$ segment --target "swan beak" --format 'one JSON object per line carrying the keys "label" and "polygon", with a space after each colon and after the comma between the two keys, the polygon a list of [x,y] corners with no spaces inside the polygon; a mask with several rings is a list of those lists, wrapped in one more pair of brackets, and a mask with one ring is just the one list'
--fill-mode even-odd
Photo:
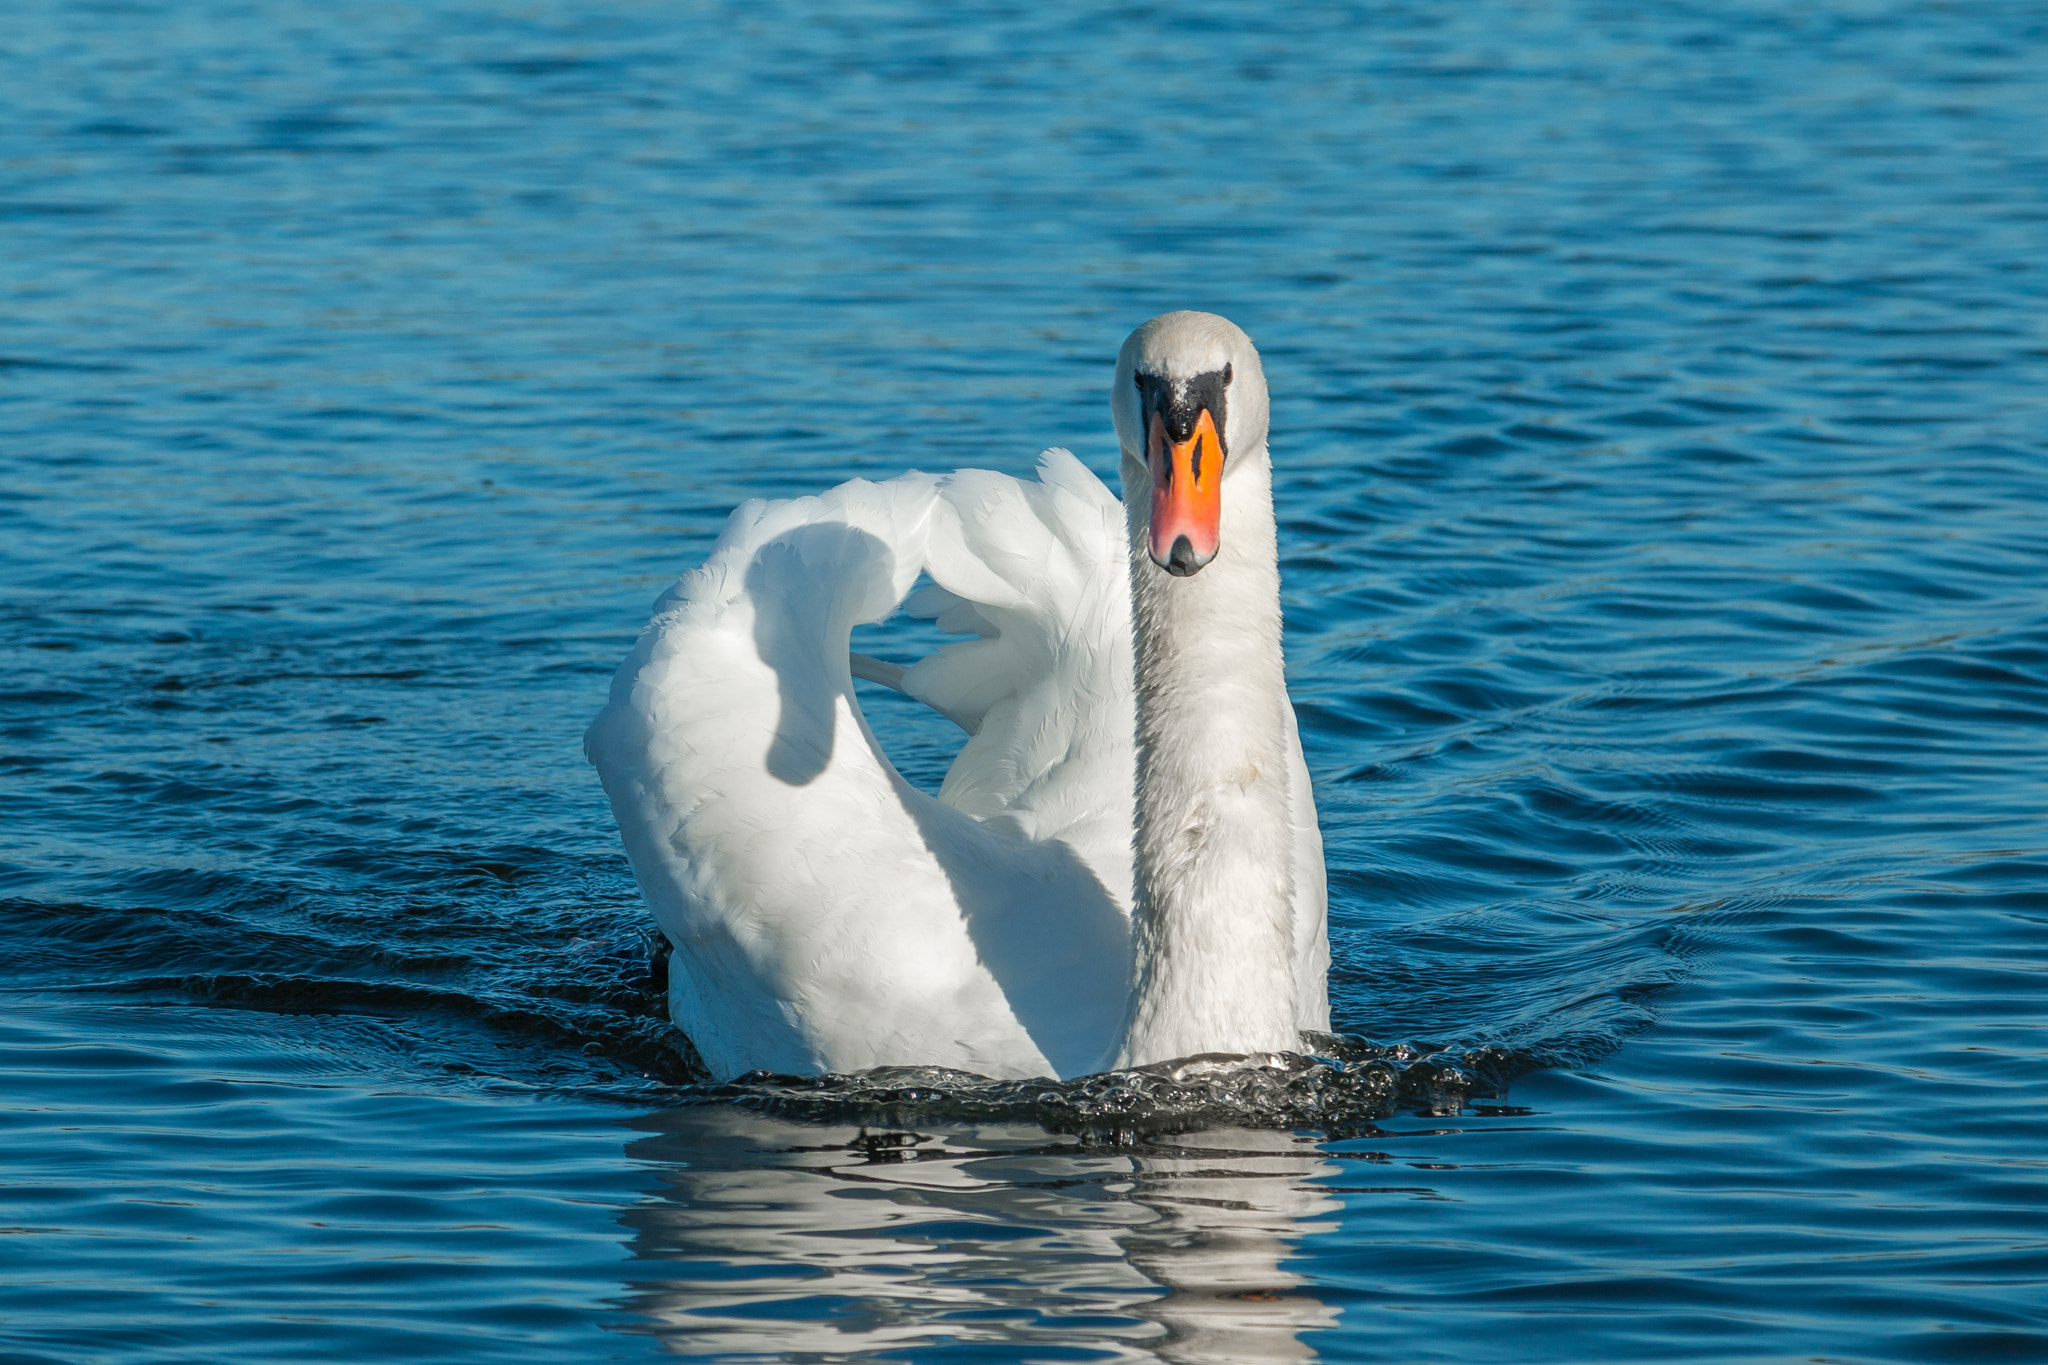
{"label": "swan beak", "polygon": [[1203,408],[1186,442],[1170,441],[1161,414],[1153,413],[1148,434],[1148,462],[1152,485],[1149,546],[1152,561],[1177,577],[1194,575],[1214,558],[1220,545],[1221,482],[1223,459],[1220,439],[1211,412]]}

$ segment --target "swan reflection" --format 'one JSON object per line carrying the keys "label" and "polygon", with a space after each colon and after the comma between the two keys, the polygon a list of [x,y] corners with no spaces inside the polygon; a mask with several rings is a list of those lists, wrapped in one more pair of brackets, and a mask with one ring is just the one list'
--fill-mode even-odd
{"label": "swan reflection", "polygon": [[798,1124],[731,1109],[684,1109],[634,1121],[648,1133],[628,1150],[659,1168],[659,1188],[623,1218],[632,1231],[629,1303],[675,1351],[726,1357],[858,1359],[946,1347],[1083,1348],[1118,1358],[1177,1362],[1314,1360],[1311,1332],[1334,1325],[1336,1310],[1307,1295],[1285,1263],[1337,1205],[1311,1179],[1335,1171],[1310,1141],[1284,1133],[1232,1130],[1159,1138],[1136,1150],[1088,1150],[1029,1126],[986,1125],[912,1134]]}

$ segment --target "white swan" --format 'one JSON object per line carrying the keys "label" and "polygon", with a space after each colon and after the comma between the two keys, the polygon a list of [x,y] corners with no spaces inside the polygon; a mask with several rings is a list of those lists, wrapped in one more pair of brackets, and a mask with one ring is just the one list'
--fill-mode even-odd
{"label": "white swan", "polygon": [[[1076,1074],[1206,1053],[1295,1050],[1302,1029],[1328,1029],[1325,878],[1311,790],[1284,682],[1265,379],[1250,338],[1220,316],[1179,311],[1147,321],[1122,346],[1111,402],[1122,451],[1123,505],[1068,451],[1046,451],[1035,484],[984,471],[849,482],[818,496],[740,506],[706,561],[665,593],[586,738],[645,900],[672,944],[670,1013],[714,1071],[848,1072],[882,1065],[935,1064],[1002,1078]],[[853,688],[855,671],[932,705],[971,733],[935,800],[902,780],[867,726]],[[850,630],[903,607],[967,638],[903,669],[849,654]]]}

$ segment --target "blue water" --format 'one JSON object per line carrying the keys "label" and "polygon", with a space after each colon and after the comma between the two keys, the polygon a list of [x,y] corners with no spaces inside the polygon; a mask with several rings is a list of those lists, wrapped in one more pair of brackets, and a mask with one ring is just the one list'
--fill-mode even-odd
{"label": "blue water", "polygon": [[[0,26],[0,1232],[0,1356],[14,1362],[477,1360],[1988,1361],[2048,1359],[2048,30],[2042,4],[1472,4],[1037,6],[15,0]],[[1329,849],[1337,1025],[1413,1061],[1398,1095],[1347,1124],[1115,1131],[940,1102],[697,1089],[659,1011],[644,916],[579,737],[658,591],[700,555],[734,502],[914,467],[1024,470],[1053,443],[1108,471],[1107,365],[1131,325],[1171,306],[1224,311],[1260,341],[1272,387],[1292,678]],[[921,781],[942,766],[941,732],[877,697],[876,726]]]}

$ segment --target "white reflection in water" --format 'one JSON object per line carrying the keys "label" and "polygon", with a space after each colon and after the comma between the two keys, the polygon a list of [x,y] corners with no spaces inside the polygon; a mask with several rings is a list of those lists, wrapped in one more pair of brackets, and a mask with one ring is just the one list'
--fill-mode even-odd
{"label": "white reflection in water", "polygon": [[1338,1207],[1310,1178],[1335,1172],[1310,1141],[1282,1133],[1228,1130],[1158,1139],[1134,1151],[1087,1151],[1033,1127],[987,1125],[916,1134],[796,1124],[735,1110],[690,1108],[636,1121],[652,1135],[632,1144],[631,1155],[663,1167],[661,1188],[624,1218],[632,1231],[631,1302],[672,1349],[688,1354],[860,1358],[917,1348],[943,1355],[945,1346],[1087,1347],[1127,1359],[1202,1362],[1298,1361],[1315,1359],[1310,1332],[1334,1325],[1337,1313],[1302,1290],[1303,1279],[1285,1267],[1299,1239],[1329,1226],[1314,1221]]}

